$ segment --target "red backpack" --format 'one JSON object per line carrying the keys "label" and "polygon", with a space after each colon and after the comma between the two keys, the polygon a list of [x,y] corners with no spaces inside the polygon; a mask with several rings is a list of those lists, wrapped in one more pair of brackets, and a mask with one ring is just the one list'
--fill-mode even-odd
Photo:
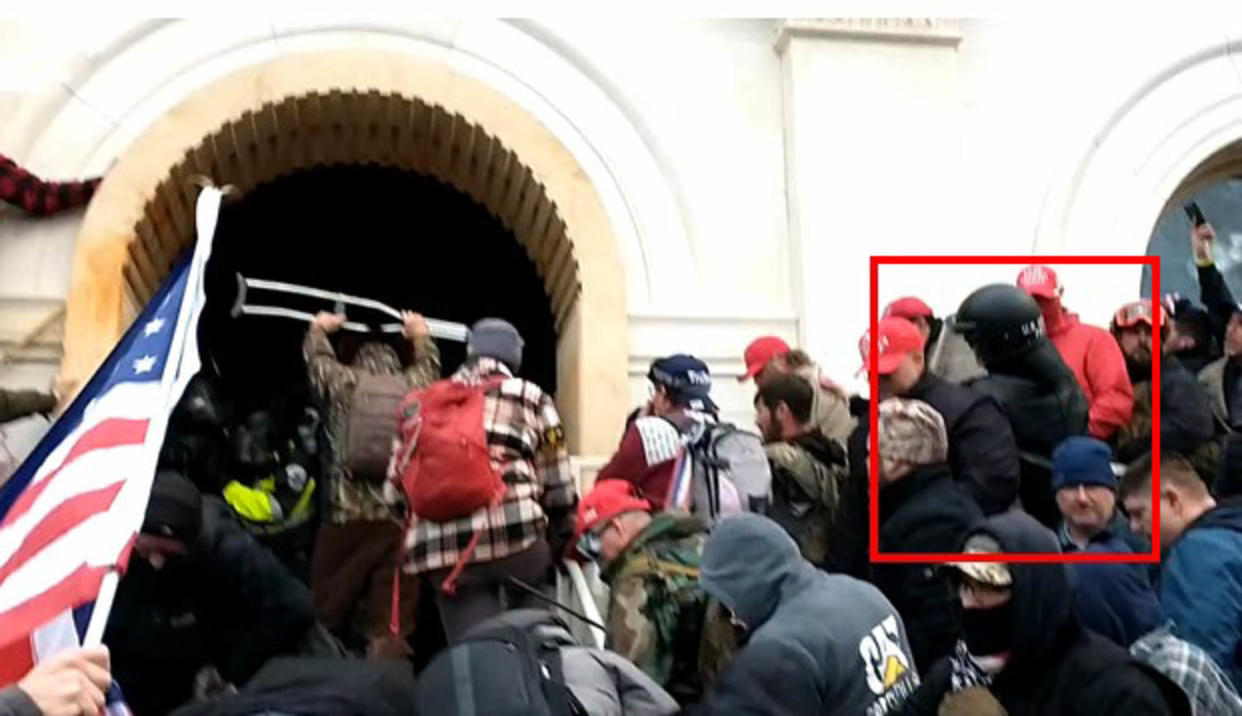
{"label": "red backpack", "polygon": [[[423,390],[410,393],[400,405],[402,445],[398,454],[397,474],[414,518],[438,522],[446,522],[466,517],[481,509],[499,504],[507,489],[501,476],[492,464],[484,423],[485,392],[503,382],[504,378],[473,386],[450,380],[439,380]],[[481,535],[476,532],[443,585],[444,591],[451,594],[457,577],[472,556]]]}

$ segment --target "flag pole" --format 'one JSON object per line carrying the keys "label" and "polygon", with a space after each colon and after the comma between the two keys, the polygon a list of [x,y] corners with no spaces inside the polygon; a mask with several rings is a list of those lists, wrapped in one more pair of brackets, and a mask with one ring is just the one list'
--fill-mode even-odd
{"label": "flag pole", "polygon": [[[104,577],[101,586],[100,591],[95,603],[87,630],[83,638],[82,645],[87,648],[101,644],[107,621],[106,615],[110,613],[117,589],[119,585],[120,569],[114,566]],[[104,614],[103,618],[97,617]]]}
{"label": "flag pole", "polygon": [[[167,400],[161,411],[153,417],[146,438],[151,444],[150,463],[137,466],[146,489],[121,493],[117,499],[130,498],[141,506],[133,512],[144,515],[158,461],[158,454],[166,433],[169,416],[193,374],[198,372],[197,317],[205,301],[204,282],[206,263],[209,256],[223,196],[233,190],[230,185],[219,189],[208,182],[202,184],[196,204],[196,242],[182,295],[176,327],[162,379]],[[103,578],[83,641],[83,646],[95,646],[101,642],[119,583],[121,567],[113,563]],[[128,524],[119,526],[128,543],[141,526],[140,520],[137,525]]]}

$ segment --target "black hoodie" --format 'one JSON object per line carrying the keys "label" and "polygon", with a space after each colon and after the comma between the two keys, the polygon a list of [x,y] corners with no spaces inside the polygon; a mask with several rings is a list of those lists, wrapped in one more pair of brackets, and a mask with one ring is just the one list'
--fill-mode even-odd
{"label": "black hoodie", "polygon": [[[1013,577],[1013,618],[1011,659],[988,687],[1010,716],[1149,716],[1191,713],[1185,694],[1167,678],[1132,659],[1124,649],[1081,626],[1073,612],[1073,594],[1068,566],[1064,564],[1008,564]],[[1055,535],[1023,512],[1011,512],[991,517],[970,532],[986,534],[997,540],[1005,553],[1059,552]],[[919,690],[906,703],[905,714],[934,714],[950,688],[951,666],[947,658],[933,666]]]}
{"label": "black hoodie", "polygon": [[[946,464],[920,467],[898,481],[880,488],[880,523],[879,546],[881,553],[935,553],[954,552],[960,547],[969,529],[983,519],[983,513],[963,486],[955,481]],[[897,609],[906,625],[916,665],[923,672],[941,658],[949,654],[958,638],[957,602],[942,574],[927,564],[880,563],[873,565],[874,582]]]}

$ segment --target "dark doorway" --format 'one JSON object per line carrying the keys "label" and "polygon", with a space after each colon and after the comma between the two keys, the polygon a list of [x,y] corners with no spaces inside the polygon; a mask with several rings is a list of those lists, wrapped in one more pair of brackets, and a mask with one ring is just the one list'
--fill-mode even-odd
{"label": "dark doorway", "polygon": [[[236,275],[295,283],[376,299],[394,307],[416,310],[427,316],[469,324],[483,316],[499,316],[512,322],[527,341],[521,375],[556,393],[556,336],[550,303],[536,269],[513,234],[472,198],[429,176],[410,171],[369,165],[332,165],[301,171],[261,186],[223,209],[207,274],[207,303],[201,330],[204,362],[220,373],[222,385],[241,406],[269,403],[276,396],[301,402],[306,386],[300,345],[307,325],[289,319],[255,316],[235,318],[229,315],[237,293]],[[439,340],[446,377],[464,360],[464,344]],[[335,341],[340,358],[347,361],[364,339],[362,334],[342,332]],[[324,301],[285,299],[281,305],[308,311],[331,309]],[[350,319],[380,320],[376,313],[349,309]],[[408,348],[398,335],[388,339],[408,358]]]}

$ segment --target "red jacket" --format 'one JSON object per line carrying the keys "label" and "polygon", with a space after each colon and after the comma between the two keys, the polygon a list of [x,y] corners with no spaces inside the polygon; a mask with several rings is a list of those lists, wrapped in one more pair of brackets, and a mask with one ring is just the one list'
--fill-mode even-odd
{"label": "red jacket", "polygon": [[1133,409],[1133,391],[1123,354],[1112,335],[1102,328],[1080,323],[1078,316],[1062,309],[1047,326],[1049,336],[1064,361],[1073,372],[1089,403],[1088,431],[1091,436],[1103,440],[1110,439],[1117,430],[1129,422]]}

